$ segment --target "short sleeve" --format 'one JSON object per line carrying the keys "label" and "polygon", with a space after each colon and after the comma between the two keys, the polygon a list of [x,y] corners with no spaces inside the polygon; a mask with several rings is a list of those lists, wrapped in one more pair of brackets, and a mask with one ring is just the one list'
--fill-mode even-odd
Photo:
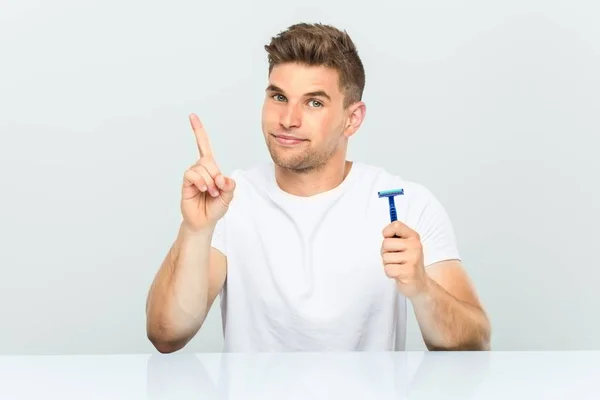
{"label": "short sleeve", "polygon": [[217,223],[214,230],[212,238],[211,246],[219,251],[225,255],[227,255],[226,250],[225,221],[225,217],[222,217]]}
{"label": "short sleeve", "polygon": [[455,235],[451,221],[445,209],[438,199],[426,188],[421,186],[416,199],[420,205],[417,209],[420,211],[416,221],[416,231],[419,233],[423,247],[424,259],[424,265],[427,266],[437,262],[448,260],[460,260],[460,254],[457,245]]}

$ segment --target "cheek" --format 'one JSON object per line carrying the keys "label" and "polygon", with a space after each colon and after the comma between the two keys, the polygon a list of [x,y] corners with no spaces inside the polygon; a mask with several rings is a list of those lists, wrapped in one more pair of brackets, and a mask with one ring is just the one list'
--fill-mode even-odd
{"label": "cheek", "polygon": [[268,117],[270,113],[269,107],[267,103],[264,103],[262,109],[262,116],[263,120],[266,120]]}
{"label": "cheek", "polygon": [[265,119],[272,123],[279,123],[282,118],[285,118],[286,114],[286,109],[282,104],[278,104],[271,102],[264,107],[264,113]]}
{"label": "cheek", "polygon": [[332,123],[332,119],[327,115],[323,114],[324,115],[306,115],[304,119],[303,124],[307,131],[311,132],[314,138],[321,142],[322,141],[326,141],[330,138],[332,134],[335,129],[335,124]]}
{"label": "cheek", "polygon": [[268,106],[264,106],[262,110],[262,123],[263,127],[268,127],[272,128],[272,127],[277,125],[278,121],[278,118],[276,112],[272,109],[273,108]]}

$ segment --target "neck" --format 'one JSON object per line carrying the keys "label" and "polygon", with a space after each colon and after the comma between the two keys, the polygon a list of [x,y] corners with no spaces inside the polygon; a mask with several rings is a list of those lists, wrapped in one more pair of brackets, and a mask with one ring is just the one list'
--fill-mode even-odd
{"label": "neck", "polygon": [[344,159],[340,160],[331,159],[328,163],[317,169],[312,170],[308,172],[298,172],[283,168],[275,165],[275,175],[277,183],[282,190],[293,195],[304,197],[308,197],[334,189],[341,184],[348,174],[352,166],[352,162]]}

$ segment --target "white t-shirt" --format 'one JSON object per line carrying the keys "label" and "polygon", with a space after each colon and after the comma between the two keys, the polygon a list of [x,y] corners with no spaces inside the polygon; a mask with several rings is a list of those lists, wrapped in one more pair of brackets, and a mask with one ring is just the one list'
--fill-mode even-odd
{"label": "white t-shirt", "polygon": [[221,296],[225,352],[405,350],[407,300],[398,292],[394,281],[385,275],[381,257],[382,231],[390,222],[388,198],[378,198],[377,191],[403,188],[406,194],[395,197],[398,219],[419,233],[423,244],[425,265],[459,257],[452,225],[443,207],[426,187],[393,175],[378,167],[355,162],[346,178],[338,187],[311,197],[294,196],[280,189],[275,180],[273,164],[262,165],[246,171],[236,170],[231,175],[237,184],[234,198],[225,217],[219,221],[213,236],[213,246],[227,256],[227,275]]}

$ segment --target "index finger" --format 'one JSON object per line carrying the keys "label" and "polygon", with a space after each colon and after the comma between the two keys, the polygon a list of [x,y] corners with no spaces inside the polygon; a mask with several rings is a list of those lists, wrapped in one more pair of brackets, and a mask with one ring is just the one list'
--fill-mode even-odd
{"label": "index finger", "polygon": [[208,137],[208,136],[198,116],[192,113],[189,117],[191,125],[195,135],[198,148],[201,157],[206,157],[212,155],[212,151]]}

